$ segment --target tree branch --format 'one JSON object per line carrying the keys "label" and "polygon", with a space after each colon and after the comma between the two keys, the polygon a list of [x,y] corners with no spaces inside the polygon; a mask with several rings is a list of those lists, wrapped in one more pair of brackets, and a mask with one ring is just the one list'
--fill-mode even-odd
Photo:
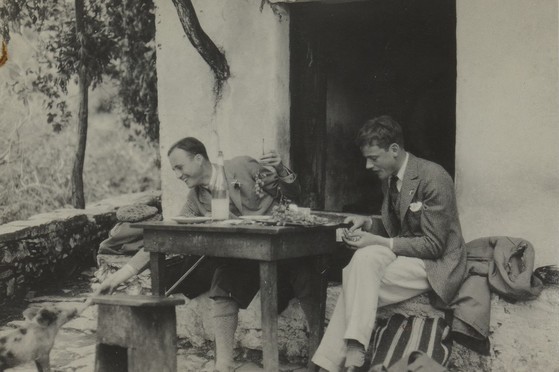
{"label": "tree branch", "polygon": [[0,58],[0,67],[4,65],[7,61],[8,60],[8,56],[7,43],[3,40],[1,41]]}
{"label": "tree branch", "polygon": [[218,48],[201,27],[191,0],[173,0],[176,9],[180,20],[186,35],[191,43],[202,57],[209,65],[213,73],[216,80],[215,91],[218,101],[221,95],[223,84],[227,81],[230,76],[230,70],[225,56],[222,51]]}

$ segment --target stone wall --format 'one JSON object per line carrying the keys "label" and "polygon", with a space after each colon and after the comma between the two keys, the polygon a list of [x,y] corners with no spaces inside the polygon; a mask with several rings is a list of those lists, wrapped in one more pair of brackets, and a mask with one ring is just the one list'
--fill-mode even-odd
{"label": "stone wall", "polygon": [[0,303],[15,296],[25,294],[30,287],[46,280],[60,279],[70,275],[78,268],[86,264],[93,265],[99,243],[107,237],[109,231],[114,225],[116,221],[116,209],[121,206],[136,203],[160,204],[160,192],[148,192],[117,197],[90,204],[84,210],[74,209],[61,209],[48,213],[40,214],[23,221],[14,221],[0,226]]}

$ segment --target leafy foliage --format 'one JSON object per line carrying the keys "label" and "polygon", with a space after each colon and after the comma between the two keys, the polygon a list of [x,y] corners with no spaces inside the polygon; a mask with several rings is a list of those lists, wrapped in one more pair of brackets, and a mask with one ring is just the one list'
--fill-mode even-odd
{"label": "leafy foliage", "polygon": [[126,127],[130,127],[137,122],[144,131],[137,129],[137,134],[143,134],[153,141],[157,141],[159,137],[159,121],[157,113],[157,86],[156,63],[155,24],[154,6],[152,1],[142,0],[138,1],[130,0],[107,0],[106,8],[108,12],[109,26],[115,35],[120,35],[116,46],[119,53],[113,64],[115,70],[111,76],[120,82],[119,95],[123,109],[123,122]]}
{"label": "leafy foliage", "polygon": [[[153,141],[158,141],[159,123],[157,112],[157,79],[155,65],[155,27],[154,6],[152,0],[86,0],[84,18],[85,24],[84,53],[88,82],[93,90],[107,77],[119,80],[119,96],[121,103],[123,124],[129,128],[134,122],[139,124],[137,132],[145,135]],[[5,41],[10,39],[10,31],[22,33],[24,29],[31,29],[37,32],[40,42],[37,47],[35,58],[42,62],[38,69],[25,71],[33,79],[33,89],[45,95],[46,120],[57,132],[69,124],[71,117],[66,101],[70,81],[77,78],[79,63],[80,45],[76,31],[73,2],[61,0],[4,0],[0,10],[0,31]],[[15,93],[25,95],[23,89],[14,89]]]}
{"label": "leafy foliage", "polygon": [[[76,89],[78,70],[83,60],[87,71],[86,86],[94,90],[110,81],[119,88],[110,111],[119,111],[121,120],[131,131],[118,126],[118,121],[110,120],[111,129],[104,132],[102,141],[97,132],[88,137],[88,152],[85,156],[84,177],[86,199],[93,200],[120,193],[139,191],[158,186],[159,159],[153,160],[158,136],[157,101],[154,40],[155,32],[153,5],[151,0],[132,1],[84,0],[84,33],[77,34],[74,6],[75,2],[66,0],[1,0],[0,5],[0,33],[5,42],[20,36],[28,42],[28,59],[16,62],[19,52],[11,54],[8,62],[0,71],[0,130],[7,136],[0,136],[0,223],[67,205],[74,190],[69,174],[82,173],[73,171],[71,164],[78,157],[73,151],[77,146],[69,129],[73,113],[77,112]],[[139,135],[149,138],[153,143],[145,141]]]}
{"label": "leafy foliage", "polygon": [[[25,105],[19,98],[8,91],[0,89],[0,110],[3,114],[0,118],[0,149],[0,224],[27,218],[38,213],[47,212],[70,205],[71,201],[70,176],[74,154],[75,134],[71,127],[63,128],[59,133],[55,133],[40,120],[44,115],[41,94],[37,92],[28,95],[28,101]],[[91,113],[88,140],[89,144],[84,166],[85,199],[92,201],[127,193],[158,189],[160,185],[159,176],[159,159],[155,156],[157,148],[145,138],[136,136],[130,141],[130,130],[116,124],[118,117],[113,114],[98,112],[94,108]],[[92,106],[96,107],[97,95],[112,95],[110,89],[103,85],[92,98]],[[31,67],[34,62],[25,62],[23,68]],[[76,99],[70,99],[70,106],[74,105]],[[5,77],[0,70],[0,82]]]}

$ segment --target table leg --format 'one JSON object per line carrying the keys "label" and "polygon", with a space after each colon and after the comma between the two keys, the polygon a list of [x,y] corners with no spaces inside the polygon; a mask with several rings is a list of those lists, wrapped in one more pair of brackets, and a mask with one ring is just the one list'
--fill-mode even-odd
{"label": "table leg", "polygon": [[165,254],[154,252],[150,252],[150,260],[151,282],[151,288],[153,296],[165,296],[165,287],[164,289],[165,281]]}
{"label": "table leg", "polygon": [[260,262],[260,280],[261,302],[261,314],[262,324],[263,362],[265,371],[279,371],[278,337],[277,290],[277,262]]}
{"label": "table leg", "polygon": [[315,258],[311,276],[311,285],[313,296],[312,298],[314,303],[312,318],[308,319],[309,325],[309,343],[308,348],[309,352],[308,367],[308,371],[315,371],[317,368],[311,361],[313,355],[318,347],[323,335],[327,292],[327,279],[325,275],[318,270],[318,268],[327,267],[323,264],[327,257],[321,256]]}

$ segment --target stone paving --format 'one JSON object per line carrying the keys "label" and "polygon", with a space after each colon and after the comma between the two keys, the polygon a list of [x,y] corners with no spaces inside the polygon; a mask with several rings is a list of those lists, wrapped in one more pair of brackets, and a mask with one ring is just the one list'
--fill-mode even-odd
{"label": "stone paving", "polygon": [[[80,317],[64,325],[57,335],[54,347],[51,352],[51,364],[53,371],[68,372],[89,372],[94,370],[97,317],[97,306],[91,306],[84,311]],[[0,323],[0,334],[12,330],[15,325],[22,321],[21,310],[28,306],[39,306],[49,303],[55,303],[59,306],[78,306],[85,300],[89,290],[89,281],[93,274],[93,268],[83,272],[79,277],[71,282],[62,284],[62,289],[47,291],[47,294],[34,297],[32,292],[25,301],[18,305],[11,304],[8,314],[4,306],[2,323]],[[213,371],[214,363],[213,345],[209,344],[204,347],[193,347],[187,340],[179,339],[178,344],[177,357],[178,371],[201,371],[206,372]],[[235,371],[240,372],[262,371],[261,362],[261,352],[254,350],[243,351],[236,354],[236,366]],[[302,365],[284,363],[279,369],[284,372],[301,372],[307,369]],[[10,371],[25,372],[33,372],[37,370],[34,363],[28,363],[12,369]]]}

